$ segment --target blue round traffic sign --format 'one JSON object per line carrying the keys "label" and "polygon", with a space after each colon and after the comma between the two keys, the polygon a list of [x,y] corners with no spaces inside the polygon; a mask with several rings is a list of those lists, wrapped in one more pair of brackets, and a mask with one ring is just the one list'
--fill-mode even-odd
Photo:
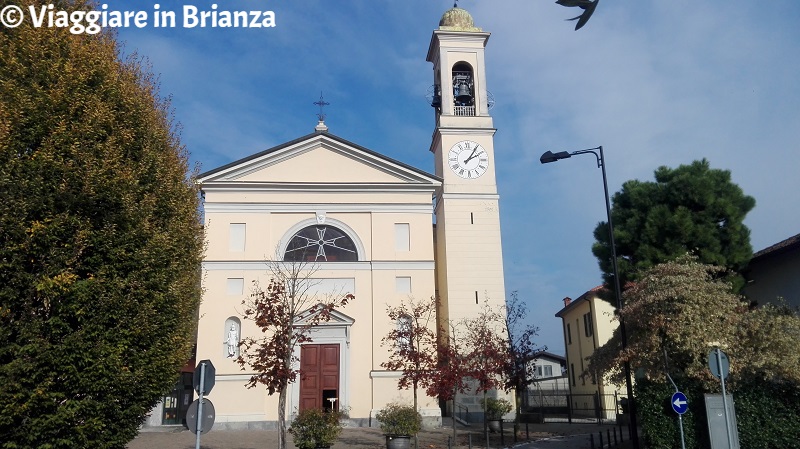
{"label": "blue round traffic sign", "polygon": [[672,408],[676,413],[681,415],[686,413],[688,410],[688,401],[686,396],[681,392],[675,392],[672,396],[670,400]]}

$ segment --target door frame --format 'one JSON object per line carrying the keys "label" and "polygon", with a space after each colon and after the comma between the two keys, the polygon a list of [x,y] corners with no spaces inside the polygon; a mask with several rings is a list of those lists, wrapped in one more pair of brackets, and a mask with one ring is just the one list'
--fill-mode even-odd
{"label": "door frame", "polygon": [[[350,341],[351,327],[354,322],[352,318],[335,310],[331,314],[331,321],[323,323],[311,329],[310,336],[312,340],[307,344],[339,344],[339,400],[337,405],[339,410],[350,405]],[[287,404],[287,415],[293,418],[300,405],[300,378],[291,384]],[[300,346],[295,348],[294,354],[298,361],[293,368],[300,369]]]}

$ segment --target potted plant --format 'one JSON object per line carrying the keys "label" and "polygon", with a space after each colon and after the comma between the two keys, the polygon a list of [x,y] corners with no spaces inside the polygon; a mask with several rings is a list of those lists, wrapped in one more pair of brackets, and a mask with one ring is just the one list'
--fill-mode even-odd
{"label": "potted plant", "polygon": [[376,417],[380,424],[380,428],[386,436],[387,449],[406,449],[410,448],[410,438],[419,432],[422,424],[422,417],[413,407],[394,403],[390,403],[383,409],[377,413]]}
{"label": "potted plant", "polygon": [[293,437],[293,441],[295,446],[300,449],[307,449],[330,448],[339,436],[343,427],[340,421],[341,413],[337,411],[326,411],[316,408],[310,408],[302,411],[298,413],[291,425],[289,432]]}
{"label": "potted plant", "polygon": [[489,397],[491,398],[482,399],[481,402],[482,407],[485,412],[489,427],[493,432],[499,432],[501,428],[500,422],[505,414],[509,413],[513,408],[512,404],[507,399],[499,399]]}

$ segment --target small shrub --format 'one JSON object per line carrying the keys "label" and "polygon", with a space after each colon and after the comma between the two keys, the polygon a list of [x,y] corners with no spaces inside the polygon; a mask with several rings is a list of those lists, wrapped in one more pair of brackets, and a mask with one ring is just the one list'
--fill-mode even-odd
{"label": "small shrub", "polygon": [[293,440],[296,447],[300,449],[314,449],[320,447],[330,447],[336,440],[339,436],[342,430],[342,425],[340,421],[341,413],[337,411],[324,411],[320,409],[306,409],[299,413],[293,421],[288,432],[293,435]]}
{"label": "small shrub", "polygon": [[510,412],[513,408],[512,404],[506,399],[489,398],[481,399],[481,405],[487,416],[487,420],[501,420],[504,415]]}
{"label": "small shrub", "polygon": [[387,435],[410,436],[417,434],[421,428],[422,422],[422,416],[411,406],[405,406],[394,403],[390,403],[383,409],[377,413],[376,417],[380,423],[381,430]]}

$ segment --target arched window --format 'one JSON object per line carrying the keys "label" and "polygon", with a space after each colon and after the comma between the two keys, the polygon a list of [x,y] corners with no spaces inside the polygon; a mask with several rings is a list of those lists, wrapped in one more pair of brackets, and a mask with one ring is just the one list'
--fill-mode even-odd
{"label": "arched window", "polygon": [[358,261],[358,254],[353,240],[339,229],[328,225],[313,225],[302,229],[293,235],[289,241],[283,257],[283,261],[302,262],[351,262]]}
{"label": "arched window", "polygon": [[471,66],[464,62],[459,62],[453,66],[452,73],[452,80],[454,99],[454,114],[458,116],[475,116],[475,97],[474,74]]}

